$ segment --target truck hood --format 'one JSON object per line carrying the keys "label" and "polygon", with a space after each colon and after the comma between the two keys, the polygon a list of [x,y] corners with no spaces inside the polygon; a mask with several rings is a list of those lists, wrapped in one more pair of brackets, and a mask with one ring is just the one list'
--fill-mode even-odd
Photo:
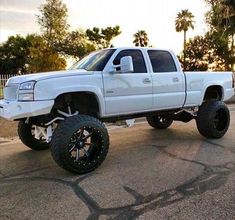
{"label": "truck hood", "polygon": [[18,84],[29,81],[37,81],[49,79],[56,78],[67,77],[83,75],[90,75],[94,73],[89,71],[83,70],[68,70],[66,71],[58,71],[41,73],[31,74],[19,76],[16,76],[9,79],[8,84]]}

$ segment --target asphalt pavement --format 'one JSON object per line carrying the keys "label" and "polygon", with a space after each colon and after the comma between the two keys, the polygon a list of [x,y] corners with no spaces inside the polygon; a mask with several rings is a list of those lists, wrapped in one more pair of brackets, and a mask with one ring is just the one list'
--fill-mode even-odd
{"label": "asphalt pavement", "polygon": [[226,136],[218,140],[208,140],[199,135],[194,121],[187,124],[176,122],[168,129],[164,131],[154,130],[145,122],[138,122],[134,127],[111,129],[110,134],[111,141],[109,154],[103,164],[95,171],[89,174],[81,176],[69,173],[57,166],[50,156],[50,151],[36,152],[28,149],[17,139],[11,141],[0,139],[0,219],[44,219],[138,219],[213,219],[224,220],[235,219],[235,105],[231,105],[231,126]]}

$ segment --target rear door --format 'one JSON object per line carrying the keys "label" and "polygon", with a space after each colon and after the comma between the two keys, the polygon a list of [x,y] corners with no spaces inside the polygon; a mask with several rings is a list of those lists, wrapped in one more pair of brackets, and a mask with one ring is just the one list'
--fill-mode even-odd
{"label": "rear door", "polygon": [[145,59],[141,50],[137,49],[125,49],[118,52],[116,56],[115,55],[111,61],[111,65],[119,65],[121,57],[130,56],[133,58],[134,72],[130,73],[122,73],[118,72],[114,73],[104,72],[103,76],[104,78],[104,87],[106,110],[106,114],[109,115],[128,114],[150,110],[152,107],[152,83],[151,74],[147,70]]}
{"label": "rear door", "polygon": [[153,109],[166,109],[182,107],[185,101],[185,77],[182,71],[178,69],[171,53],[167,51],[157,50],[148,50],[148,53],[152,67],[153,91]]}

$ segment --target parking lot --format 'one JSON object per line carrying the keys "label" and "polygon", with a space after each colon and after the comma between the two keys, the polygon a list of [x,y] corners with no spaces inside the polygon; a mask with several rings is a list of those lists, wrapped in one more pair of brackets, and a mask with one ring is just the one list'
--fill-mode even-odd
{"label": "parking lot", "polygon": [[227,219],[234,219],[235,211],[235,105],[230,105],[231,115],[231,127],[225,137],[219,140],[208,140],[199,135],[194,121],[187,124],[176,122],[168,129],[164,131],[154,130],[145,122],[137,123],[134,127],[113,129],[109,132],[111,141],[109,154],[101,167],[89,174],[80,176],[69,173],[58,167],[51,158],[49,151],[37,152],[32,151],[22,145],[18,139],[9,141],[0,138],[0,219],[137,219]]}

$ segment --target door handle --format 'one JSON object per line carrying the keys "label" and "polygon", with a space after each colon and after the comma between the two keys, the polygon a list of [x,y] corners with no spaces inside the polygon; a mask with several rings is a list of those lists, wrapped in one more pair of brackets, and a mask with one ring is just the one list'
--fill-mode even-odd
{"label": "door handle", "polygon": [[173,80],[173,82],[179,82],[181,80],[177,77],[174,77]]}
{"label": "door handle", "polygon": [[144,80],[143,78],[143,82],[144,84],[151,83],[151,80],[149,78],[145,78]]}

